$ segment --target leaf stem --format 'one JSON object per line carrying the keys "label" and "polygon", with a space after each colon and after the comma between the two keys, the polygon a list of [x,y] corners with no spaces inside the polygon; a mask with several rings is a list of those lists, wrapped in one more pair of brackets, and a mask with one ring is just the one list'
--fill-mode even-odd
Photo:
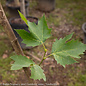
{"label": "leaf stem", "polygon": [[46,50],[44,43],[42,43],[45,53],[47,52],[47,48]]}
{"label": "leaf stem", "polygon": [[[45,57],[46,56],[44,56],[39,65],[40,66],[45,59],[50,56],[52,56],[52,54],[49,55]],[[45,54],[44,53],[44,55],[45,55]]]}
{"label": "leaf stem", "polygon": [[40,63],[39,66],[40,66],[45,59],[43,58]]}
{"label": "leaf stem", "polygon": [[44,56],[44,60],[50,56],[54,55],[52,54],[49,55],[45,57]]}
{"label": "leaf stem", "polygon": [[44,54],[43,59],[41,61],[39,65],[40,66],[44,60],[44,58],[46,54],[47,50],[45,50],[45,47],[43,43],[44,51],[45,51]]}
{"label": "leaf stem", "polygon": [[42,41],[42,44],[44,48],[44,54],[43,58],[39,64],[39,67],[41,65],[46,58],[52,55],[52,54],[49,55],[45,57],[47,50],[45,47],[44,43]]}

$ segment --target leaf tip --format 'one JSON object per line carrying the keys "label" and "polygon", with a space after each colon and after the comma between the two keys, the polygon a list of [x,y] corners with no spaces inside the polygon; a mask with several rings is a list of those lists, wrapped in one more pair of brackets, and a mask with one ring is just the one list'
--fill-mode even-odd
{"label": "leaf tip", "polygon": [[43,14],[42,19],[46,20],[45,19],[45,14]]}
{"label": "leaf tip", "polygon": [[10,64],[12,65],[10,70],[14,70],[13,65],[14,64]]}
{"label": "leaf tip", "polygon": [[45,16],[45,14],[43,13],[44,18]]}
{"label": "leaf tip", "polygon": [[20,13],[19,9],[18,12],[19,13]]}
{"label": "leaf tip", "polygon": [[61,65],[64,67],[65,69],[65,65]]}
{"label": "leaf tip", "polygon": [[44,80],[45,81],[46,81],[46,77],[42,79]]}
{"label": "leaf tip", "polygon": [[75,32],[70,33],[72,34],[72,37]]}

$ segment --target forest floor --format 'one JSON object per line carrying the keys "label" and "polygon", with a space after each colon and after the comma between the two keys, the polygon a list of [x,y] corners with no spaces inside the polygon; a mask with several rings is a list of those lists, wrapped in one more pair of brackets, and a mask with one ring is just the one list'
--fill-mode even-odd
{"label": "forest floor", "polygon": [[[49,28],[52,28],[52,37],[49,38],[45,43],[46,48],[50,51],[47,52],[47,54],[50,54],[51,50],[52,44],[55,40],[56,38],[58,39],[62,38],[71,33],[74,32],[73,38],[76,39],[80,40],[82,43],[84,38],[83,33],[83,32],[81,28],[82,24],[86,22],[86,4],[86,0],[56,0],[56,6],[55,10],[51,12],[45,13],[46,18]],[[66,68],[62,67],[59,63],[58,65],[54,59],[53,61],[53,57],[48,58],[43,62],[42,67],[47,78],[47,81],[45,82],[42,80],[38,81],[37,79],[37,84],[45,84],[42,86],[48,86],[47,84],[54,84],[49,86],[85,86],[86,86],[86,55],[81,55],[81,58],[76,60],[80,62],[71,65],[67,65]],[[11,65],[13,61],[10,58],[10,56],[15,55],[15,52],[2,26],[0,26],[0,84],[3,83],[11,83],[16,84],[14,83],[21,84],[19,83],[25,84],[23,83],[28,83],[27,78],[25,75],[23,70],[14,71],[10,70]],[[24,50],[24,53],[32,59],[37,63],[39,62],[38,60],[36,61],[37,58],[42,59],[41,56],[43,56],[43,49],[41,44],[40,46],[33,48],[29,50]],[[40,11],[37,9],[37,5],[35,1],[33,0],[34,1],[30,1],[29,11],[29,15],[32,16],[36,17],[40,19],[44,13],[45,12]],[[9,11],[5,4],[5,0],[0,0],[0,1],[3,5],[3,7],[5,11],[6,15],[8,19],[18,14],[13,15],[13,13]],[[30,57],[29,53],[30,55],[31,53],[32,57]],[[12,86],[10,85],[5,85],[8,86]],[[37,85],[40,86],[42,85]],[[27,86],[26,84],[25,86]]]}

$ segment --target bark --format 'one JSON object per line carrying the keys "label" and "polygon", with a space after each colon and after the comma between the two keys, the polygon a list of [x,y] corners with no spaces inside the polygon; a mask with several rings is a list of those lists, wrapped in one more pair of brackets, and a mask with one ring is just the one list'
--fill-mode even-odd
{"label": "bark", "polygon": [[[22,49],[21,48],[15,35],[6,17],[3,9],[1,3],[0,4],[0,23],[3,27],[3,28],[7,34],[9,39],[10,39],[12,45],[15,50],[15,51],[17,55],[22,54],[20,55],[25,56]],[[23,68],[23,69],[29,81],[31,80],[30,77],[30,70],[26,67]]]}

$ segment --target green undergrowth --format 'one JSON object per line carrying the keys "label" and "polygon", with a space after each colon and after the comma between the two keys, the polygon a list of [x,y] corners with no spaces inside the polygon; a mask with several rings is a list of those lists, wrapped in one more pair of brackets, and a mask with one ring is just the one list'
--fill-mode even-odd
{"label": "green undergrowth", "polygon": [[4,0],[0,0],[1,4],[4,5],[5,5],[6,1]]}
{"label": "green undergrowth", "polygon": [[4,31],[2,26],[0,24],[0,32]]}
{"label": "green undergrowth", "polygon": [[71,77],[71,82],[67,85],[70,86],[86,86],[86,74],[77,73],[79,74],[77,75],[75,75]]}
{"label": "green undergrowth", "polygon": [[[86,86],[86,70],[85,69],[82,70],[82,69],[80,69],[80,67],[74,68],[73,66],[71,71],[69,71],[69,75],[68,76],[70,77],[70,82],[68,83],[68,86]],[[72,71],[72,72],[71,72]]]}
{"label": "green undergrowth", "polygon": [[52,23],[56,26],[59,26],[60,24],[60,20],[61,20],[57,15],[53,15],[51,12],[47,18],[47,23],[48,21],[51,25]]}
{"label": "green undergrowth", "polygon": [[17,79],[17,75],[15,75],[15,72],[10,70],[12,60],[8,57],[9,58],[3,59],[4,58],[0,59],[0,81],[1,79],[0,83],[1,81],[10,83]]}
{"label": "green undergrowth", "polygon": [[64,10],[66,12],[64,14],[69,23],[72,23],[74,25],[81,26],[85,21],[86,23],[86,10],[85,12],[86,8],[86,3],[85,5],[86,1],[86,0],[56,0],[56,8],[60,8],[60,10]]}
{"label": "green undergrowth", "polygon": [[29,5],[30,9],[33,8],[35,8],[37,6],[37,2],[35,0],[28,3],[31,3]]}
{"label": "green undergrowth", "polygon": [[1,57],[4,53],[6,50],[6,49],[10,49],[9,48],[3,41],[0,41],[0,59]]}
{"label": "green undergrowth", "polygon": [[2,26],[0,24],[0,41],[5,40],[3,39],[7,39],[7,36]]}
{"label": "green undergrowth", "polygon": [[11,48],[10,46],[9,48],[8,39],[8,38],[4,31],[3,27],[0,25],[0,59],[2,57],[6,50],[9,50],[10,52]]}

